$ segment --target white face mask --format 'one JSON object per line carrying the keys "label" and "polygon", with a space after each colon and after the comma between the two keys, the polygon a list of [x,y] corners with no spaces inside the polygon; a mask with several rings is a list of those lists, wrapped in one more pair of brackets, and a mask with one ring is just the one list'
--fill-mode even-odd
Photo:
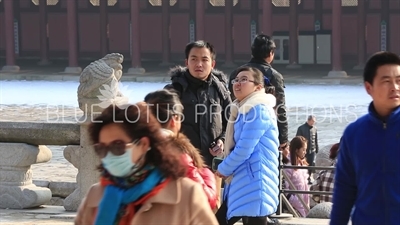
{"label": "white face mask", "polygon": [[132,150],[131,148],[127,148],[125,153],[121,155],[117,156],[113,154],[110,152],[107,153],[106,157],[102,158],[101,160],[106,170],[112,175],[116,177],[125,177],[130,175],[134,173],[138,168],[137,164],[133,163],[132,160]]}

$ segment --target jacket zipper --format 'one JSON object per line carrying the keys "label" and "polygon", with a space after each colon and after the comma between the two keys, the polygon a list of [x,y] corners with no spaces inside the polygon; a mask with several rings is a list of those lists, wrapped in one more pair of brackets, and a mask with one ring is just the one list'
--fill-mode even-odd
{"label": "jacket zipper", "polygon": [[[383,194],[384,202],[385,200],[386,204],[383,206],[385,210],[384,210],[385,212],[384,219],[386,223],[388,219],[387,211],[387,202],[388,200],[386,196],[386,181],[384,181],[383,183],[382,181]],[[383,173],[385,174],[386,172],[386,168],[385,157],[383,157],[383,163],[382,161],[383,167]],[[386,147],[386,132],[384,132],[385,134],[383,146],[385,150]],[[384,121],[383,122],[383,128],[385,131],[387,127],[387,123]]]}

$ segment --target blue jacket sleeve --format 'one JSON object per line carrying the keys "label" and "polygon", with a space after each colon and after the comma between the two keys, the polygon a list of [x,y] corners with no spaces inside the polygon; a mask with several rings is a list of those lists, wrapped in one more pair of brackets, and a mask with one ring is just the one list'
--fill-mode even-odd
{"label": "blue jacket sleeve", "polygon": [[239,140],[237,141],[233,150],[223,161],[218,167],[218,170],[222,175],[227,176],[232,175],[235,170],[248,159],[254,151],[255,146],[258,144],[261,138],[264,134],[271,126],[271,121],[266,110],[265,106],[258,105],[250,109],[248,113],[243,116],[244,123],[240,136]]}
{"label": "blue jacket sleeve", "polygon": [[333,199],[333,208],[332,208],[330,225],[339,225],[348,224],[349,219],[352,208],[356,199],[357,194],[357,190],[355,170],[355,166],[351,155],[351,151],[355,151],[355,149],[350,149],[347,142],[348,136],[352,131],[347,129],[344,134],[342,140],[340,144],[339,156],[338,161],[336,168],[335,175],[334,192]]}

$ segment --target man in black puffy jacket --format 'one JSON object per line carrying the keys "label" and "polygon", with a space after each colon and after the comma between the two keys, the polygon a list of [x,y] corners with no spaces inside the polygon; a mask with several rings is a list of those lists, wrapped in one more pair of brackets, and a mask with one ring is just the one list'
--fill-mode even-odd
{"label": "man in black puffy jacket", "polygon": [[[223,143],[225,139],[225,132],[230,113],[228,109],[226,113],[225,112],[230,104],[231,100],[227,86],[227,75],[218,70],[214,69],[215,63],[215,51],[213,47],[210,43],[203,41],[197,41],[188,44],[185,49],[186,59],[186,67],[178,66],[170,70],[170,74],[172,83],[164,88],[176,90],[180,96],[180,99],[184,108],[182,126],[181,130],[190,140],[195,147],[199,149],[207,165],[211,167],[213,157],[223,150]],[[214,141],[219,148],[218,152],[210,151],[210,146]]]}
{"label": "man in black puffy jacket", "polygon": [[[186,67],[176,67],[171,69],[170,74],[172,83],[164,87],[167,89],[173,89],[180,95],[180,99],[184,108],[183,113],[183,118],[181,126],[181,130],[190,140],[193,145],[200,150],[200,153],[203,157],[208,167],[212,168],[212,162],[214,157],[220,155],[224,149],[225,133],[230,114],[229,106],[231,102],[231,98],[227,86],[227,75],[218,70],[214,69],[216,54],[214,48],[210,43],[200,40],[188,44],[185,49],[185,61]],[[219,197],[222,180],[216,175],[217,196]]]}

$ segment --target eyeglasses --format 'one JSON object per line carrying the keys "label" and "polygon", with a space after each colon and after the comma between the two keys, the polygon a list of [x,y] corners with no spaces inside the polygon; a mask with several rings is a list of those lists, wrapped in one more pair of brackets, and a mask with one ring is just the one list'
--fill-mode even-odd
{"label": "eyeglasses", "polygon": [[139,141],[139,139],[138,139],[132,142],[128,143],[127,143],[121,140],[116,140],[107,145],[106,145],[102,143],[98,143],[93,145],[94,149],[96,153],[100,158],[103,158],[108,154],[106,153],[110,152],[114,155],[118,156],[123,154],[126,152],[126,148],[137,144]]}
{"label": "eyeglasses", "polygon": [[248,82],[252,82],[255,83],[255,81],[251,80],[247,80],[249,79],[245,77],[240,79],[235,79],[231,81],[232,86],[233,85],[237,83],[244,84]]}
{"label": "eyeglasses", "polygon": [[174,116],[180,121],[184,120],[183,119],[183,114],[173,114],[173,116]]}

